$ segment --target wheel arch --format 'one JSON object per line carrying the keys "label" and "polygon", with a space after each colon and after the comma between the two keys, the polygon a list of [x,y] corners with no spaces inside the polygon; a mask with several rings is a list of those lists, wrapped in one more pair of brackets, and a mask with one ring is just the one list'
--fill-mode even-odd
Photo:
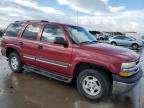
{"label": "wheel arch", "polygon": [[114,43],[117,45],[117,42],[115,41],[111,41],[111,44]]}
{"label": "wheel arch", "polygon": [[111,83],[112,84],[113,84],[113,80],[112,73],[106,68],[105,67],[94,64],[84,62],[80,62],[78,63],[77,63],[74,69],[73,80],[74,81],[76,81],[77,77],[82,70],[89,68],[102,70],[105,75],[106,73],[106,75],[109,79]]}
{"label": "wheel arch", "polygon": [[139,46],[139,44],[137,43],[132,43],[131,46],[133,46],[135,44]]}
{"label": "wheel arch", "polygon": [[19,55],[20,58],[23,62],[23,60],[22,56],[20,52],[17,48],[11,47],[7,47],[6,52],[6,57],[9,58],[10,54],[10,53],[15,52]]}

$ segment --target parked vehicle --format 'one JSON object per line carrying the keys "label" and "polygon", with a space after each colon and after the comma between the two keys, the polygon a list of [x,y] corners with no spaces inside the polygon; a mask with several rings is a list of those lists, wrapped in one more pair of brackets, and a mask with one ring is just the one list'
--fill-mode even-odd
{"label": "parked vehicle", "polygon": [[3,34],[3,30],[0,30],[0,38]]}
{"label": "parked vehicle", "polygon": [[109,38],[109,43],[113,45],[123,46],[127,47],[131,47],[133,50],[137,50],[138,48],[142,47],[143,44],[141,40],[136,39],[132,37],[122,36],[123,35],[119,36],[116,36]]}
{"label": "parked vehicle", "polygon": [[110,35],[108,33],[102,32],[100,33],[102,34],[97,34],[97,39],[102,41],[107,40],[109,39]]}
{"label": "parked vehicle", "polygon": [[144,36],[142,36],[142,41],[144,46]]}
{"label": "parked vehicle", "polygon": [[91,34],[81,27],[64,24],[48,22],[49,21],[16,21],[8,26],[3,36],[1,45],[2,49],[1,51],[3,56],[5,56],[8,58],[9,66],[13,72],[22,73],[23,69],[53,78],[57,80],[67,82],[67,83],[76,82],[77,88],[81,95],[89,99],[94,100],[98,100],[108,96],[112,93],[123,93],[127,92],[133,88],[137,83],[140,79],[142,75],[142,71],[139,65],[139,61],[140,57],[137,53],[132,50],[101,43],[96,43],[95,37],[91,35]]}
{"label": "parked vehicle", "polygon": [[103,40],[108,40],[110,36],[110,34],[104,32],[94,31],[88,31],[98,39],[96,40],[105,41]]}

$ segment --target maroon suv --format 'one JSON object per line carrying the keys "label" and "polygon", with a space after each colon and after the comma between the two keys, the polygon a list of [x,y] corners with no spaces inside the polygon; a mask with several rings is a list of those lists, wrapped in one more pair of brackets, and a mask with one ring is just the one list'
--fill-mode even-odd
{"label": "maroon suv", "polygon": [[2,50],[1,49],[2,55],[8,57],[9,65],[12,71],[20,73],[23,69],[53,78],[57,80],[62,81],[69,83],[72,82],[76,82],[78,91],[85,97],[92,100],[96,100],[101,99],[107,96],[112,92],[117,93],[121,93],[129,91],[140,79],[142,75],[142,71],[139,66],[139,62],[140,56],[136,53],[131,50],[106,44],[98,43],[97,42],[94,36],[93,36],[83,28],[81,27],[64,24],[56,23],[45,21],[16,21],[8,26],[2,38],[2,44],[1,42]]}

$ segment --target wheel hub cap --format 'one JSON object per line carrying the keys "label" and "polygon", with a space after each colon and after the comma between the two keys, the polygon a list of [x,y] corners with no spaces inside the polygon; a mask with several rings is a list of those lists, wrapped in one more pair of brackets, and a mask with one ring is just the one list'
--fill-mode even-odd
{"label": "wheel hub cap", "polygon": [[93,96],[99,94],[101,90],[101,85],[97,78],[96,78],[93,76],[88,76],[84,78],[82,82],[82,86],[85,92],[88,94]]}
{"label": "wheel hub cap", "polygon": [[18,61],[16,57],[12,57],[11,60],[11,67],[16,70],[18,66]]}
{"label": "wheel hub cap", "polygon": [[137,45],[133,45],[133,49],[137,49]]}

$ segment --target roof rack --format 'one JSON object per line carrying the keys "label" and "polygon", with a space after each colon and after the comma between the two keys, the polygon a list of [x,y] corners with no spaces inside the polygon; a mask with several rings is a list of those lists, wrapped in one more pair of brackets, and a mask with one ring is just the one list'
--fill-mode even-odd
{"label": "roof rack", "polygon": [[22,20],[20,21],[15,21],[15,23],[19,23],[32,22],[50,22],[46,20]]}

